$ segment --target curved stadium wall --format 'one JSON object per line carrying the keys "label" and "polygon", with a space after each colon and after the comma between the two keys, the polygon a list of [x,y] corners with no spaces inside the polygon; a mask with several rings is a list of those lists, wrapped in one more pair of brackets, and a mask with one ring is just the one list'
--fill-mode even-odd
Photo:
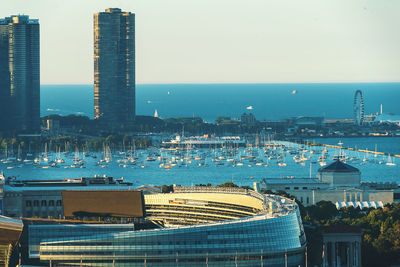
{"label": "curved stadium wall", "polygon": [[[185,188],[175,188],[175,193],[149,195],[145,196],[147,218],[162,226],[158,229],[134,231],[123,225],[119,228],[114,224],[115,231],[106,230],[107,225],[74,226],[66,225],[32,225],[29,229],[30,240],[36,240],[37,244],[29,244],[33,248],[31,256],[39,258],[43,261],[51,261],[54,266],[58,265],[63,266],[82,264],[86,266],[236,266],[286,266],[302,266],[304,261],[305,237],[297,205],[291,200],[282,197],[258,194],[252,190],[204,188]],[[69,232],[67,239],[51,235],[61,231]],[[97,227],[96,232],[90,232],[81,228]]]}

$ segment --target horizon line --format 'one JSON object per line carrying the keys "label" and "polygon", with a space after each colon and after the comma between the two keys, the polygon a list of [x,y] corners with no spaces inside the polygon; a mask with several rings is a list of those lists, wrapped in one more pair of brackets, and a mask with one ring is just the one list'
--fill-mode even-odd
{"label": "horizon line", "polygon": [[[303,82],[164,82],[166,83],[160,82],[151,83],[146,82],[142,83],[136,83],[136,85],[193,85],[197,84],[204,85],[214,85],[223,84],[227,85],[228,84],[232,85],[237,84],[364,84],[371,83],[369,84],[376,83],[400,83],[400,79],[399,81],[332,81],[323,82],[325,81]],[[77,85],[93,85],[93,83],[41,83],[40,85]]]}

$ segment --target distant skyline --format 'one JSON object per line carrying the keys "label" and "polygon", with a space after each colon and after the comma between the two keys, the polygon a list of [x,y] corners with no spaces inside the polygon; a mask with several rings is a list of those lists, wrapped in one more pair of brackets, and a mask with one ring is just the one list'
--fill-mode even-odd
{"label": "distant skyline", "polygon": [[400,25],[400,1],[392,0],[381,1],[367,0],[330,0],[326,1],[314,0],[293,1],[283,0],[270,1],[264,0],[145,0],[87,0],[83,1],[39,0],[15,0],[3,2],[0,14],[2,18],[15,14],[27,14],[33,19],[39,19],[41,46],[41,84],[93,84],[93,14],[107,8],[116,7],[136,14],[136,70],[137,83],[239,83],[344,82],[400,82],[400,36],[398,32]]}

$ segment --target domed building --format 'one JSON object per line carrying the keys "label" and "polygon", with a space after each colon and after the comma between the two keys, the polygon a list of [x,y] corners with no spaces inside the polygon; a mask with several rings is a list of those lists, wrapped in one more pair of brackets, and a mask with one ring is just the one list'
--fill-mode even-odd
{"label": "domed building", "polygon": [[323,168],[319,169],[316,175],[321,182],[329,184],[330,186],[339,187],[343,186],[350,187],[359,187],[361,182],[361,173],[358,169],[347,164],[339,160],[337,160]]}
{"label": "domed building", "polygon": [[335,204],[338,208],[350,206],[357,206],[361,208],[378,207],[382,207],[384,204],[396,201],[394,192],[394,188],[385,186],[385,184],[375,183],[361,183],[361,171],[354,167],[339,160],[336,160],[317,171],[316,178],[294,178],[294,176],[289,178],[263,178],[259,183],[255,183],[255,190],[269,190],[276,193],[280,191],[284,191],[289,194],[296,197],[304,206],[314,205],[321,201],[330,201]]}

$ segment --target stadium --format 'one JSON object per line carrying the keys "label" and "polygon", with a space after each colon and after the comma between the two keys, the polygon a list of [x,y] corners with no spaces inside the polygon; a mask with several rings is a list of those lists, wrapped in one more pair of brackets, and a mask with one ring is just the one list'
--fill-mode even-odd
{"label": "stadium", "polygon": [[[28,237],[29,257],[52,266],[303,266],[306,240],[298,207],[294,201],[280,196],[261,194],[251,190],[236,188],[198,187],[175,187],[173,193],[144,195],[144,211],[142,223],[108,224],[68,224],[64,223],[52,224],[35,224],[29,225]],[[144,229],[140,224],[152,221],[152,229]]]}

